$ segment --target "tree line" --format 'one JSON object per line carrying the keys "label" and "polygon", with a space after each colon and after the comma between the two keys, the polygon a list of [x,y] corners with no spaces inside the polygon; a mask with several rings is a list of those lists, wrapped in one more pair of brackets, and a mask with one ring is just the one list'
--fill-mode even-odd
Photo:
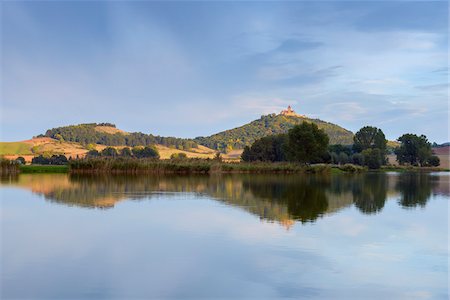
{"label": "tree line", "polygon": [[[295,126],[285,134],[271,135],[257,140],[250,146],[245,147],[241,157],[243,161],[269,161],[273,162],[282,161],[290,161],[309,164],[314,163],[328,163],[341,164],[352,163],[358,165],[366,166],[370,169],[378,169],[383,165],[387,165],[387,141],[382,130],[371,126],[366,126],[360,129],[353,137],[353,145],[343,145],[339,144],[329,145],[328,135],[314,123],[305,122]],[[418,136],[414,134],[405,134],[398,138],[401,145],[394,150],[397,160],[401,165],[407,164],[415,166],[439,166],[440,162],[438,157],[432,154],[431,144],[424,135]]]}
{"label": "tree line", "polygon": [[115,133],[113,134],[95,130],[96,126],[102,126],[115,127],[115,125],[110,123],[89,123],[85,124],[73,125],[55,128],[47,130],[44,136],[53,138],[62,141],[76,142],[85,145],[94,144],[98,144],[110,146],[128,146],[132,147],[137,146],[145,146],[159,144],[166,146],[183,150],[184,149],[197,148],[198,144],[192,140],[172,137],[167,137],[157,136],[150,134],[145,134],[140,132],[126,133]]}
{"label": "tree line", "polygon": [[137,146],[132,148],[126,147],[119,150],[115,148],[111,147],[107,147],[100,151],[94,150],[90,150],[85,156],[89,158],[98,157],[103,157],[114,158],[118,157],[135,158],[150,158],[159,159],[160,157],[158,150],[152,146]]}

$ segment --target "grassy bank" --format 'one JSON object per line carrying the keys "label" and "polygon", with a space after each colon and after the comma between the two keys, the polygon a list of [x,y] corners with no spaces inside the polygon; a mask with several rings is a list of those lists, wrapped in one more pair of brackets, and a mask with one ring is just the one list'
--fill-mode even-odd
{"label": "grassy bank", "polygon": [[261,162],[249,163],[233,163],[221,162],[213,160],[192,159],[180,160],[165,160],[143,159],[124,159],[126,158],[110,159],[93,158],[89,159],[74,160],[69,163],[70,172],[79,174],[106,173],[129,174],[151,173],[158,174],[204,174],[227,173],[327,173],[333,170],[348,172],[359,172],[366,169],[354,165],[334,166],[322,164],[305,166],[300,164],[284,162],[282,163],[265,163]]}
{"label": "grassy bank", "polygon": [[65,173],[69,172],[69,167],[66,165],[24,165],[20,166],[20,172],[23,173]]}
{"label": "grassy bank", "polygon": [[381,171],[392,172],[450,172],[450,169],[443,168],[439,167],[426,167],[410,166],[406,166],[396,165],[394,166],[382,166]]}

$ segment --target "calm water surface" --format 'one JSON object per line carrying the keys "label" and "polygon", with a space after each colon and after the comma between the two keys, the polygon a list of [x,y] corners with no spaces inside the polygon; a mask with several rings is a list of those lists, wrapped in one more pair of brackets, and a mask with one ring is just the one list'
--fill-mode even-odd
{"label": "calm water surface", "polygon": [[1,185],[1,298],[83,299],[102,298],[140,299],[183,298],[244,298],[392,299],[448,299],[448,211],[450,178],[448,173],[435,174],[383,174],[308,176],[260,175],[167,177],[144,176],[134,177],[92,177],[40,174],[3,179]]}

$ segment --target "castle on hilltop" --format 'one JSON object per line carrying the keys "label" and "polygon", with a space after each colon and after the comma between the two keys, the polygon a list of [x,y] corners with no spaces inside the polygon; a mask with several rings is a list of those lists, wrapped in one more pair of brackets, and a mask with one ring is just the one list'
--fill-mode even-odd
{"label": "castle on hilltop", "polygon": [[290,104],[287,108],[287,109],[281,111],[280,114],[280,115],[289,116],[302,117],[306,117],[303,115],[298,114],[291,108]]}

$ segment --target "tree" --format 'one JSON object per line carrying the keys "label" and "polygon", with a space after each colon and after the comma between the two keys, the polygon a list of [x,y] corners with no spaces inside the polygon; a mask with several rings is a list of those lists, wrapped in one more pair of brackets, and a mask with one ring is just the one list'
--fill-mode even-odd
{"label": "tree", "polygon": [[363,156],[364,165],[365,165],[371,169],[379,169],[384,162],[383,157],[383,156],[380,149],[376,148],[372,149],[366,149],[361,152]]}
{"label": "tree", "polygon": [[365,126],[358,131],[354,136],[354,143],[353,147],[355,152],[362,152],[363,150],[371,148],[371,149],[376,148],[380,149],[382,151],[386,150],[387,141],[384,134],[382,130],[375,127]]}
{"label": "tree", "polygon": [[101,151],[101,155],[107,157],[116,157],[118,154],[117,150],[115,148],[111,147],[107,147]]}
{"label": "tree", "polygon": [[156,148],[148,146],[144,147],[134,147],[132,150],[133,155],[138,158],[154,158],[159,159],[159,154]]}
{"label": "tree", "polygon": [[132,157],[133,155],[133,154],[130,148],[128,147],[124,147],[124,148],[120,150],[120,156],[125,157]]}
{"label": "tree", "polygon": [[246,146],[241,156],[241,160],[249,162],[250,161],[273,161],[271,162],[280,161],[285,161],[285,156],[284,149],[287,139],[287,135],[282,134],[280,135],[275,135],[264,137],[255,141],[251,147]]}
{"label": "tree", "polygon": [[384,134],[382,130],[375,127],[369,126],[365,126],[356,133],[354,137],[354,141],[353,150],[358,153],[362,153],[364,164],[365,165],[372,169],[377,169],[387,162],[386,157],[387,141]]}
{"label": "tree", "polygon": [[62,155],[53,155],[50,157],[45,157],[42,155],[35,157],[32,160],[32,164],[51,165],[64,165],[68,163],[68,160],[66,156]]}
{"label": "tree", "polygon": [[311,163],[322,162],[327,153],[327,149],[329,141],[327,134],[314,123],[303,122],[301,125],[297,125],[288,131],[288,135],[286,149],[287,158],[291,161],[294,161],[304,163]]}
{"label": "tree", "polygon": [[364,162],[364,155],[360,153],[356,153],[351,156],[351,157],[353,164],[360,165],[362,166],[365,165]]}
{"label": "tree", "polygon": [[102,155],[97,150],[93,149],[93,150],[88,151],[86,154],[87,157],[98,157]]}
{"label": "tree", "polygon": [[405,134],[398,138],[398,141],[402,144],[394,151],[397,157],[397,161],[401,164],[408,164],[417,166],[418,165],[422,166],[426,165],[427,160],[432,156],[431,143],[429,143],[425,135],[418,136],[414,134]]}
{"label": "tree", "polygon": [[25,158],[20,156],[21,157],[17,157],[16,160],[19,164],[24,165],[26,164]]}

